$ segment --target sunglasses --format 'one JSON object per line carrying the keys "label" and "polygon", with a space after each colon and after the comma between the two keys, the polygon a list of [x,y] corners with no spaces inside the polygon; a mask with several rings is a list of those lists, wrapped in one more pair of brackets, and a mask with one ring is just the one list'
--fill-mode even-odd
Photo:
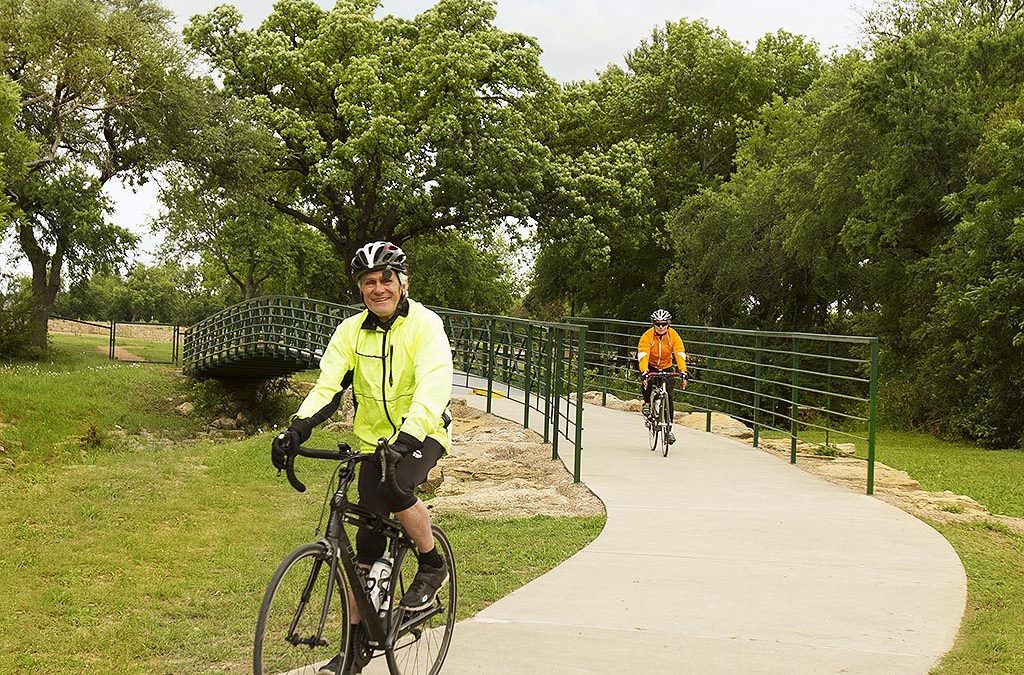
{"label": "sunglasses", "polygon": [[670,325],[669,322],[654,322],[654,326],[659,327],[666,327]]}

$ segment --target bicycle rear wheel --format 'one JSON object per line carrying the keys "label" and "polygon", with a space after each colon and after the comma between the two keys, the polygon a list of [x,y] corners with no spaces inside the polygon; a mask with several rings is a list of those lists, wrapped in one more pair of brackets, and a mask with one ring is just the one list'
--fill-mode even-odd
{"label": "bicycle rear wheel", "polygon": [[671,431],[671,420],[669,412],[669,407],[667,404],[662,406],[659,422],[659,427],[661,428],[660,441],[663,454],[663,457],[667,457],[669,450],[669,435]]}
{"label": "bicycle rear wheel", "polygon": [[411,584],[418,567],[417,557],[412,549],[402,548],[395,559],[391,595],[392,620],[401,617],[402,625],[392,647],[385,652],[388,665],[391,675],[435,675],[440,671],[448,650],[455,622],[457,602],[457,584],[456,563],[451,545],[443,531],[437,525],[432,525],[435,544],[448,565],[450,576],[430,608],[414,612],[397,609],[399,600]]}
{"label": "bicycle rear wheel", "polygon": [[330,559],[323,544],[311,543],[299,547],[284,559],[269,582],[260,610],[254,639],[253,660],[253,675],[300,674],[315,675],[320,666],[337,656],[345,653],[349,636],[349,608],[347,591],[339,569],[336,575],[333,592],[325,614],[328,579],[330,575]]}

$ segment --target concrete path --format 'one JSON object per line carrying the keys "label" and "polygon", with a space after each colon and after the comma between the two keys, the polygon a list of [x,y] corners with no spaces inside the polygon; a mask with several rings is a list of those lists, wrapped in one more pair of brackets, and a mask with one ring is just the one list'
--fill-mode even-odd
{"label": "concrete path", "polygon": [[[961,563],[948,542],[922,522],[878,500],[826,482],[761,451],[731,440],[682,428],[667,459],[649,450],[640,415],[586,406],[582,479],[607,505],[608,523],[597,539],[566,562],[457,626],[443,674],[748,673],[822,674],[829,673],[926,673],[952,644],[965,605],[966,581]],[[494,400],[494,413],[521,421],[521,407],[507,400]],[[469,404],[483,408],[486,399],[469,394]]]}

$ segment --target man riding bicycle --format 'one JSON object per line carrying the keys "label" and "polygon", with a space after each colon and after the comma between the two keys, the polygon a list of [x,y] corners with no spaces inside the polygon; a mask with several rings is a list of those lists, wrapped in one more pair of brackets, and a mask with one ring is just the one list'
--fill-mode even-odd
{"label": "man riding bicycle", "polygon": [[[642,413],[646,418],[651,415],[650,404],[651,391],[650,382],[650,375],[665,372],[681,372],[682,389],[687,385],[687,372],[685,348],[679,335],[670,325],[673,316],[665,309],[656,309],[651,315],[652,327],[641,336],[638,346],[638,359],[641,376],[641,385],[643,400]],[[669,394],[668,398],[670,419],[673,415],[672,399],[673,379],[667,379],[666,384]],[[668,440],[670,444],[675,442],[674,434],[669,431]]]}
{"label": "man riding bicycle", "polygon": [[[428,509],[413,493],[451,445],[449,405],[452,391],[453,367],[451,348],[440,317],[408,296],[408,267],[405,253],[395,244],[378,240],[360,248],[350,264],[366,310],[340,323],[325,349],[320,364],[320,376],[285,430],[272,443],[272,463],[283,470],[289,455],[308,439],[314,427],[328,419],[339,407],[342,391],[352,385],[355,410],[354,429],[360,451],[375,452],[379,438],[387,438],[390,448],[383,481],[379,462],[362,462],[358,480],[359,504],[385,517],[393,512],[418,549],[418,571],[399,604],[412,612],[429,606],[448,577],[447,564],[435,547]],[[382,535],[361,528],[356,535],[358,564],[367,569],[384,554],[385,541]],[[341,665],[339,656],[319,670],[320,675],[335,675]],[[358,608],[352,603],[353,636],[360,637]],[[366,664],[350,659],[355,674]]]}

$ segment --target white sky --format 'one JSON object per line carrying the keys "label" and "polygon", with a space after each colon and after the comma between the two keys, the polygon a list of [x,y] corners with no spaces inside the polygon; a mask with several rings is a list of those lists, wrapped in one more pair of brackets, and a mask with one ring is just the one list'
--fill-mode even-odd
{"label": "white sky", "polygon": [[[624,64],[624,55],[650,34],[653,27],[669,20],[705,18],[710,25],[724,29],[731,38],[753,45],[761,35],[781,29],[815,39],[825,52],[833,49],[845,51],[860,41],[861,16],[871,0],[632,0],[498,0],[497,24],[504,29],[535,36],[543,50],[541,61],[547,72],[561,82],[593,78],[610,63]],[[157,187],[152,182],[135,193],[115,185],[107,189],[116,205],[114,220],[143,236],[138,256],[151,263],[158,242],[148,234],[147,222],[157,211]],[[222,2],[216,0],[179,0],[168,3],[176,15],[178,25],[182,26],[195,14],[208,12]],[[236,0],[233,4],[241,11],[249,28],[258,25],[271,11],[273,0]],[[385,0],[381,12],[411,18],[435,2],[431,0]],[[331,0],[316,0],[325,8],[334,5]],[[26,264],[20,271],[29,272]]]}

